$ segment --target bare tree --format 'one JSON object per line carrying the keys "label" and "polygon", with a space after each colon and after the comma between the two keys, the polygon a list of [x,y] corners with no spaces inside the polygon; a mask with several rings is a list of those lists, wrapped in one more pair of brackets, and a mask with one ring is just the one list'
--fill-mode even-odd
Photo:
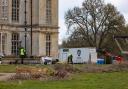
{"label": "bare tree", "polygon": [[65,14],[65,22],[69,30],[74,32],[79,32],[80,35],[81,33],[81,39],[89,43],[87,45],[99,48],[101,48],[104,44],[106,40],[110,33],[111,34],[115,34],[113,33],[121,31],[120,27],[124,27],[125,23],[125,21],[123,15],[120,14],[115,7],[111,4],[106,4],[101,0],[85,0],[82,5],[82,7],[74,7],[73,9],[69,9]]}

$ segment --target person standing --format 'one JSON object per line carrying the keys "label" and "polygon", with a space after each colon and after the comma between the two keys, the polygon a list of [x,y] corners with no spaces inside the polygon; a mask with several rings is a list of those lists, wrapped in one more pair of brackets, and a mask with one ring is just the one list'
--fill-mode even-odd
{"label": "person standing", "polygon": [[23,58],[24,59],[26,54],[26,50],[22,47],[20,48],[20,52],[21,64],[25,64],[23,62]]}
{"label": "person standing", "polygon": [[71,53],[70,58],[71,62],[69,63],[73,64],[72,58],[73,60],[73,55]]}
{"label": "person standing", "polygon": [[72,57],[73,59],[73,55],[71,53],[68,57],[68,62],[69,64],[73,64]]}

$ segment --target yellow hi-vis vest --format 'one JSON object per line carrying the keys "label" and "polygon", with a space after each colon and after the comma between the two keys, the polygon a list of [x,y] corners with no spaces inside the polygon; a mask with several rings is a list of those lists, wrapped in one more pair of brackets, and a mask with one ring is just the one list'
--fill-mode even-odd
{"label": "yellow hi-vis vest", "polygon": [[25,49],[21,48],[20,51],[20,55],[25,55]]}

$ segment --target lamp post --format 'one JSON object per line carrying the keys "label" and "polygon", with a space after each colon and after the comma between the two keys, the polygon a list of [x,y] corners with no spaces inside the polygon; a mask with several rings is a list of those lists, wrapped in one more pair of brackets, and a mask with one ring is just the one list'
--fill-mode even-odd
{"label": "lamp post", "polygon": [[32,0],[31,0],[31,32],[30,30],[31,34],[30,33],[31,37],[31,57],[32,55],[32,41],[33,40],[32,37],[33,39],[32,35],[33,37],[32,33],[33,21],[32,16],[33,18],[33,13],[32,9],[33,5],[32,4],[33,4]]}
{"label": "lamp post", "polygon": [[[0,34],[1,34],[0,37],[0,44],[1,42],[0,46],[1,52],[0,51],[0,56],[3,55],[3,51],[2,48],[3,50],[2,45],[2,31]],[[2,30],[3,24],[1,24],[1,32]]]}
{"label": "lamp post", "polygon": [[25,32],[24,38],[25,36],[25,51],[26,49],[26,43],[27,31],[27,14],[26,7],[27,1],[26,0],[24,1],[25,7],[24,16],[25,14],[24,21],[24,26],[25,24],[24,28]]}

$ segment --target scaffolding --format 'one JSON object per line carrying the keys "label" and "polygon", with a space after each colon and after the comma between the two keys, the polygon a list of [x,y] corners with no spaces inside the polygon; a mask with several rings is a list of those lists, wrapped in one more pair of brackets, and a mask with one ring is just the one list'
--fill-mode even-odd
{"label": "scaffolding", "polygon": [[128,36],[113,36],[114,39],[118,47],[122,54],[128,54],[128,51],[124,51],[121,45],[118,40],[119,39],[123,39],[127,42],[125,43],[128,43]]}

